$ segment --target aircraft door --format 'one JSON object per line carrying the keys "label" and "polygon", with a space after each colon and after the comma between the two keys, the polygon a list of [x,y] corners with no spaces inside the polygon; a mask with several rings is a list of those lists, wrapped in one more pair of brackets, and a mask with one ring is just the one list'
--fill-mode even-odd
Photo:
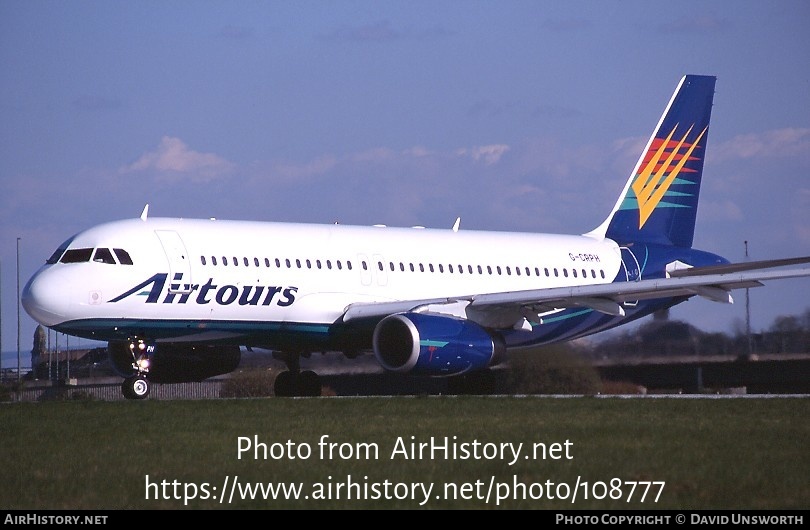
{"label": "aircraft door", "polygon": [[169,266],[169,293],[187,293],[191,292],[191,263],[185,246],[180,236],[176,231],[168,230],[156,230],[155,232],[160,241],[168,260]]}
{"label": "aircraft door", "polygon": [[[628,282],[641,280],[641,269],[637,259],[631,250],[627,247],[620,247],[622,266],[625,272],[626,276]],[[624,306],[637,306],[638,300],[634,301],[625,301]]]}
{"label": "aircraft door", "polygon": [[382,286],[387,286],[387,278],[386,265],[385,260],[383,256],[379,254],[374,254],[372,264],[374,272],[377,276],[377,285]]}
{"label": "aircraft door", "polygon": [[364,286],[369,286],[372,282],[372,276],[371,269],[374,265],[370,261],[367,255],[363,254],[358,254],[358,258],[360,267],[359,268],[361,280],[361,284]]}

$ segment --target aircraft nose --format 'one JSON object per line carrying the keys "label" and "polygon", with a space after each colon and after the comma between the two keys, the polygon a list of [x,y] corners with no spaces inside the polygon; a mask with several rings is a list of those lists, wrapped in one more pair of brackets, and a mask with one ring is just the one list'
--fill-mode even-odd
{"label": "aircraft nose", "polygon": [[50,327],[63,321],[68,302],[64,294],[64,286],[59,282],[50,266],[46,266],[35,274],[26,284],[21,295],[21,302],[26,312],[35,320],[41,324]]}

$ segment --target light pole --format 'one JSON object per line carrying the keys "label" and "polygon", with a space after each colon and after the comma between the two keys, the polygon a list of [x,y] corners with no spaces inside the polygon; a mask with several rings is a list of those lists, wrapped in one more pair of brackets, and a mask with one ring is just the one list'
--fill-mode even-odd
{"label": "light pole", "polygon": [[[753,353],[753,348],[751,332],[750,321],[750,307],[749,288],[746,288],[745,292],[746,296],[746,333],[748,349],[748,353],[749,359]],[[744,241],[745,249],[745,259],[746,263],[749,259],[748,252],[748,241],[746,240]]]}
{"label": "light pole", "polygon": [[0,383],[1,385],[3,380],[2,359],[2,314],[1,316],[2,310],[2,296],[1,294],[2,278],[1,263],[0,265]]}
{"label": "light pole", "polygon": [[17,376],[18,390],[21,382],[20,347],[20,287],[19,264],[19,247],[21,238],[17,237],[16,267],[17,283],[17,291],[16,295],[17,307]]}
{"label": "light pole", "polygon": [[3,380],[2,359],[2,314],[1,316],[2,310],[2,296],[1,294],[2,278],[1,263],[0,265],[0,383],[1,385]]}

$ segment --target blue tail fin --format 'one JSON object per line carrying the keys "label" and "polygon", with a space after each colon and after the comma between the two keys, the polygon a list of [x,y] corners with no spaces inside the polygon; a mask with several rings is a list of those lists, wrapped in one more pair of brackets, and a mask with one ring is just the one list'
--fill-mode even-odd
{"label": "blue tail fin", "polygon": [[687,75],[682,78],[625,186],[624,191],[606,220],[589,235],[610,238],[622,244],[637,242],[653,243],[690,248],[692,244],[716,78],[712,76]]}

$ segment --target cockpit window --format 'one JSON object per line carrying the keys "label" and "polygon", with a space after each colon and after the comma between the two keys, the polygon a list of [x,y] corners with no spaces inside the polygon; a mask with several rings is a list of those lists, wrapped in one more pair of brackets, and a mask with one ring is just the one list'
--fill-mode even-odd
{"label": "cockpit window", "polygon": [[99,263],[116,264],[111,252],[108,248],[97,248],[93,256],[93,261]]}
{"label": "cockpit window", "polygon": [[64,252],[65,252],[66,248],[60,246],[52,255],[46,262],[48,264],[52,264],[57,263]]}
{"label": "cockpit window", "polygon": [[60,262],[65,263],[70,263],[89,262],[93,252],[93,248],[85,248],[81,249],[73,249],[67,250],[61,258]]}
{"label": "cockpit window", "polygon": [[57,249],[46,262],[48,264],[53,264],[57,263],[75,237],[75,236],[69,239],[60,245]]}
{"label": "cockpit window", "polygon": [[113,250],[120,263],[124,265],[132,265],[133,262],[128,252],[122,249],[117,248]]}

